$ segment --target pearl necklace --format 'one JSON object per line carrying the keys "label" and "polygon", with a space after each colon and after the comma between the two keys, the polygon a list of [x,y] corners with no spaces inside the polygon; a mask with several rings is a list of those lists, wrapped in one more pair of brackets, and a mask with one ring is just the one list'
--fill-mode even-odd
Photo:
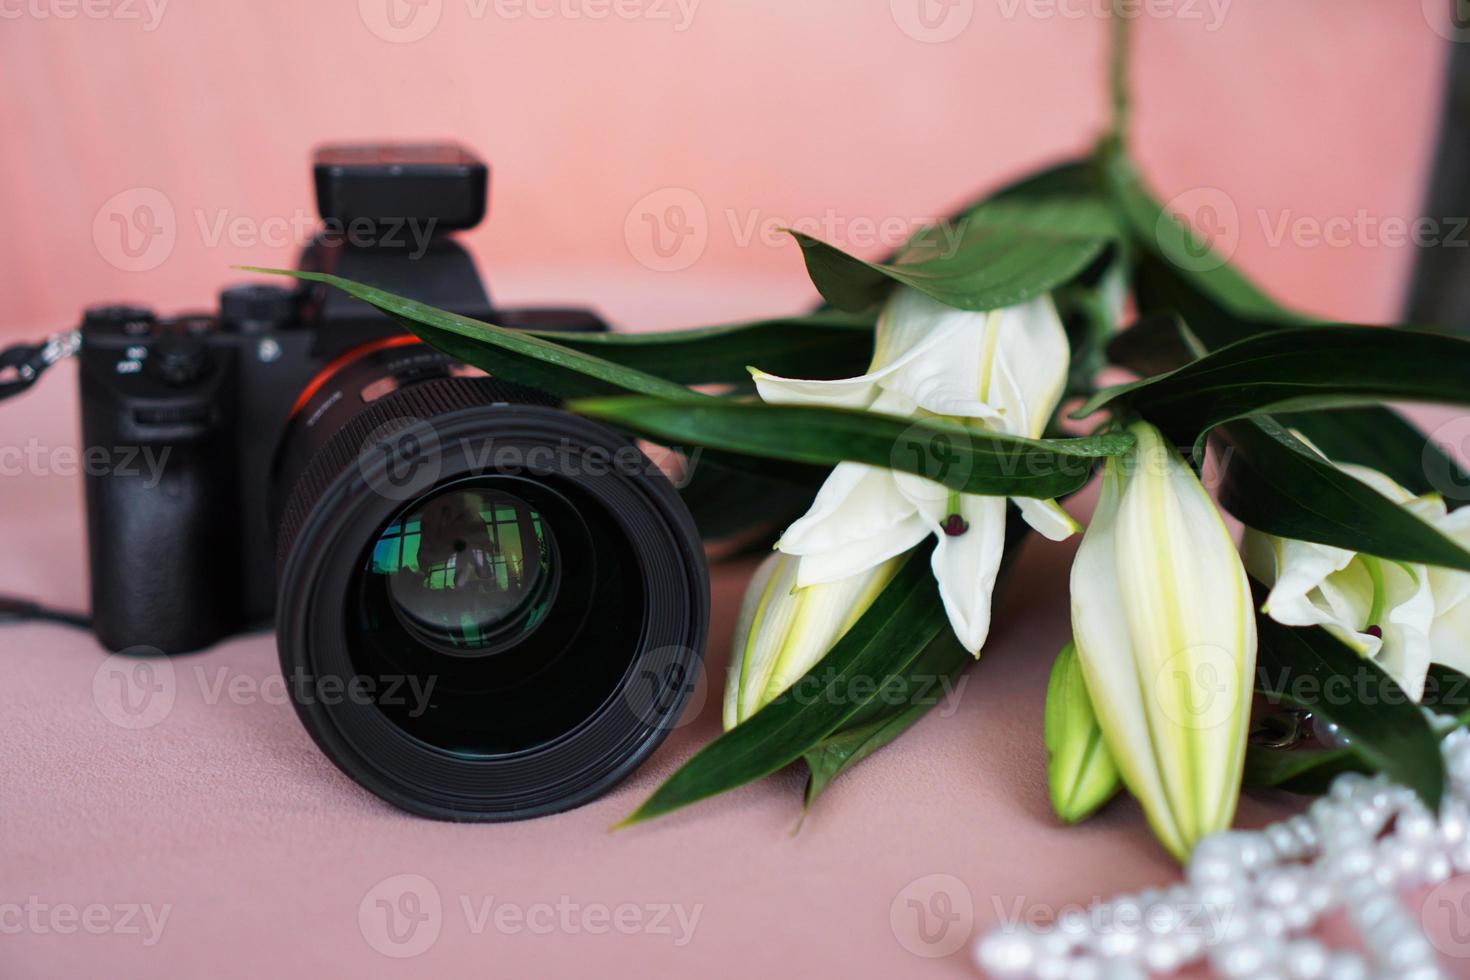
{"label": "pearl necklace", "polygon": [[[1254,832],[1226,831],[1199,841],[1187,865],[1183,884],[1121,897],[1087,911],[1069,910],[1044,929],[1011,925],[991,932],[976,946],[976,962],[990,977],[1047,980],[1138,980],[1205,962],[1221,977],[1260,980],[1429,980],[1447,976],[1417,919],[1396,896],[1399,890],[1445,882],[1453,874],[1470,870],[1470,731],[1462,727],[1442,741],[1449,782],[1437,820],[1411,791],[1379,777],[1346,772],[1333,781],[1329,794],[1313,802],[1306,813]],[[1367,953],[1331,949],[1306,933],[1327,914],[1341,910]]]}

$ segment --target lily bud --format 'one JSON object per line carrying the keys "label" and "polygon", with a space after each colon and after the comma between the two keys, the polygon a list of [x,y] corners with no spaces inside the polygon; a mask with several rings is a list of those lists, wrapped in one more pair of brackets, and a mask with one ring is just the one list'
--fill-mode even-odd
{"label": "lily bud", "polygon": [[1134,450],[1106,462],[1100,500],[1081,544],[1071,574],[1073,632],[1087,688],[1108,748],[1130,792],[1138,798],[1158,839],[1182,861],[1200,838],[1230,826],[1237,803],[1244,758],[1256,652],[1254,609],[1244,567],[1221,516],[1193,471],[1152,425],[1137,423],[1129,428],[1137,441]]}
{"label": "lily bud", "polygon": [[799,558],[777,552],[763,561],[748,587],[735,628],[722,720],[726,731],[744,721],[806,674],[861,617],[897,571],[903,560],[896,557],[845,578],[804,586],[799,585]]}
{"label": "lily bud", "polygon": [[1058,655],[1052,669],[1047,689],[1044,722],[1044,736],[1047,753],[1047,773],[1052,805],[1059,818],[1067,824],[1080,823],[1121,789],[1120,776],[1106,745],[1094,712],[1074,643],[1068,643]]}

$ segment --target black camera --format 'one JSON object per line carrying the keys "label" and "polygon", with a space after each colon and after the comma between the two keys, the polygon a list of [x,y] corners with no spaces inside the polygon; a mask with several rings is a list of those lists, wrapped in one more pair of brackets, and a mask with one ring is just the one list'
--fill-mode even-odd
{"label": "black camera", "polygon": [[[325,754],[363,786],[409,811],[447,819],[503,821],[563,810],[595,797],[639,764],[676,722],[700,666],[708,618],[708,582],[702,545],[675,489],[636,444],[609,428],[563,412],[553,396],[479,373],[424,344],[378,310],[328,287],[245,284],[224,289],[217,314],[162,318],[132,305],[90,308],[80,330],[82,435],[88,458],[147,458],[149,465],[88,467],[86,491],[94,629],[110,650],[180,654],[274,621],[283,675],[300,717]],[[320,229],[302,254],[302,268],[334,273],[501,326],[551,331],[605,330],[599,317],[582,309],[494,308],[469,255],[447,232],[477,225],[486,210],[488,169],[459,146],[322,147],[314,158]]]}

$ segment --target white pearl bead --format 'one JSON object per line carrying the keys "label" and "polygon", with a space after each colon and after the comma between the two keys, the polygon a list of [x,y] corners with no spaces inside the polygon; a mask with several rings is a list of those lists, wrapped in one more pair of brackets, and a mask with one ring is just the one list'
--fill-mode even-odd
{"label": "white pearl bead", "polygon": [[1361,928],[1370,929],[1385,919],[1393,915],[1397,910],[1398,904],[1395,898],[1385,893],[1379,893],[1360,905],[1351,907],[1351,914]]}
{"label": "white pearl bead", "polygon": [[1333,980],[1367,980],[1369,975],[1366,966],[1360,958],[1353,954],[1345,952],[1331,954],[1323,974]]}
{"label": "white pearl bead", "polygon": [[1140,944],[1139,936],[1135,932],[1119,930],[1114,930],[1100,935],[1096,942],[1096,950],[1105,957],[1114,958],[1128,957],[1135,954]]}
{"label": "white pearl bead", "polygon": [[1018,932],[994,932],[984,938],[976,949],[977,963],[986,973],[1003,978],[1025,976],[1035,960],[1035,953],[1026,935]]}
{"label": "white pearl bead", "polygon": [[1066,959],[1059,957],[1043,955],[1036,959],[1031,975],[1037,980],[1066,980],[1069,972],[1069,965]]}
{"label": "white pearl bead", "polygon": [[1102,968],[1098,961],[1089,959],[1085,960],[1078,959],[1071,962],[1068,966],[1067,980],[1100,980],[1102,973]]}
{"label": "white pearl bead", "polygon": [[1301,894],[1301,874],[1293,869],[1279,869],[1266,873],[1261,877],[1259,886],[1260,892],[1265,901],[1277,907],[1284,907],[1297,901]]}
{"label": "white pearl bead", "polygon": [[1135,965],[1126,961],[1109,961],[1103,965],[1102,980],[1145,980],[1145,974],[1143,970]]}
{"label": "white pearl bead", "polygon": [[1320,942],[1312,939],[1298,939],[1288,944],[1285,953],[1285,965],[1288,975],[1295,980],[1311,980],[1323,976],[1327,963],[1327,952]]}
{"label": "white pearl bead", "polygon": [[1144,943],[1141,959],[1147,969],[1156,973],[1170,973],[1177,969],[1183,961],[1179,945],[1169,938],[1155,937]]}

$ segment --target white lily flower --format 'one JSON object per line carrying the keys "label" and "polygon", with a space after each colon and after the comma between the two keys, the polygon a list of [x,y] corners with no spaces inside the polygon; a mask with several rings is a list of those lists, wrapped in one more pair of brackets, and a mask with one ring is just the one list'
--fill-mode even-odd
{"label": "white lily flower", "polygon": [[[1470,573],[1386,559],[1331,546],[1274,536],[1247,527],[1242,545],[1250,573],[1271,588],[1262,612],[1288,627],[1320,626],[1382,668],[1415,701],[1422,699],[1429,664],[1437,662],[1464,672],[1470,664]],[[1383,473],[1358,465],[1334,464],[1463,545],[1470,545],[1470,511],[1448,512],[1439,494],[1416,496]]]}
{"label": "white lily flower", "polygon": [[1129,428],[1138,442],[1126,456],[1107,460],[1098,506],[1077,553],[1071,576],[1073,632],[1087,688],[1109,751],[1131,793],[1139,800],[1158,839],[1181,860],[1201,837],[1228,827],[1235,811],[1243,766],[1256,651],[1254,609],[1244,567],[1224,521],[1195,474],[1152,426],[1139,422]]}
{"label": "white lily flower", "polygon": [[[1059,317],[1049,296],[983,314],[954,309],[909,286],[896,289],[879,318],[870,373],[856,378],[828,381],[787,379],[752,371],[760,395],[767,403],[855,408],[912,418],[941,416],[995,432],[1032,438],[1041,436],[1063,393],[1069,362],[1069,345]],[[829,582],[860,572],[910,550],[932,533],[939,538],[931,562],[950,622],[963,645],[977,656],[989,632],[991,597],[1003,549],[1006,498],[956,493],[939,483],[915,475],[857,463],[841,463],[833,470],[807,514],[789,527],[777,546],[784,553],[801,558],[796,580],[803,586]],[[1014,497],[1023,517],[1044,536],[1059,541],[1075,533],[1079,526],[1056,502]]]}
{"label": "white lily flower", "polygon": [[848,577],[805,587],[798,585],[796,572],[799,559],[777,553],[766,557],[748,586],[734,633],[722,721],[727,731],[776,698],[811,669],[863,614],[894,575],[901,562],[897,557]]}

